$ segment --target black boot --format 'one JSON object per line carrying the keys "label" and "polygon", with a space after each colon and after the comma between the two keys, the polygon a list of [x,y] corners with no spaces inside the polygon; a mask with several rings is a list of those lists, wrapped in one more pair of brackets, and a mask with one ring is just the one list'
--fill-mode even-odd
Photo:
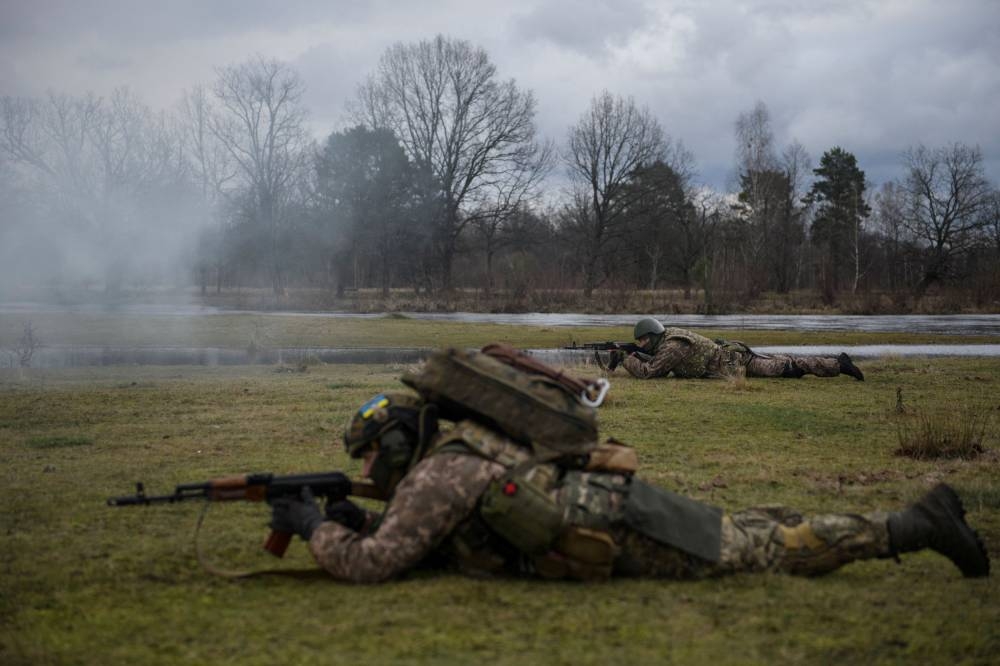
{"label": "black boot", "polygon": [[864,381],[864,376],[861,370],[855,365],[850,357],[845,353],[841,353],[837,358],[839,365],[839,369],[841,373],[853,377],[859,381]]}
{"label": "black boot", "polygon": [[892,555],[929,548],[949,558],[961,571],[965,577],[988,577],[990,565],[988,553],[978,535],[964,520],[965,510],[955,491],[945,484],[939,484],[920,500],[901,512],[890,514],[888,521],[889,540]]}

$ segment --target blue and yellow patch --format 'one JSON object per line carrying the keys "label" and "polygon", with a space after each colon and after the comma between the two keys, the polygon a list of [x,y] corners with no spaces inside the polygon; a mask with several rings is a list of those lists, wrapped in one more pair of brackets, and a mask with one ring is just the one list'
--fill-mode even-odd
{"label": "blue and yellow patch", "polygon": [[376,410],[387,407],[390,404],[388,399],[384,394],[380,394],[373,397],[359,408],[359,413],[363,419],[369,419],[374,414]]}

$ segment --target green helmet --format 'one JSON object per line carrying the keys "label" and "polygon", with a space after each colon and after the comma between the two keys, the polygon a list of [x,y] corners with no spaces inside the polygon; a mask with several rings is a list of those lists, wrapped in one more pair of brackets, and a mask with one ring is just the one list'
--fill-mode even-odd
{"label": "green helmet", "polygon": [[350,417],[345,425],[344,434],[345,449],[351,457],[357,458],[361,456],[368,445],[388,431],[403,427],[409,431],[415,441],[418,436],[420,427],[420,412],[425,402],[417,396],[402,392],[387,392],[378,394],[366,402]]}
{"label": "green helmet", "polygon": [[645,318],[636,323],[634,330],[634,339],[638,340],[647,335],[654,335],[658,336],[663,334],[665,330],[664,326],[657,320],[653,318]]}

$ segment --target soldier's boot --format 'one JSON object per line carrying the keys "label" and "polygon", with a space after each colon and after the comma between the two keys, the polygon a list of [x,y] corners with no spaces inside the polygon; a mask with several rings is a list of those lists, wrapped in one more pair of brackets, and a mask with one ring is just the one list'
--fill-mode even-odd
{"label": "soldier's boot", "polygon": [[841,373],[853,377],[859,381],[864,381],[864,376],[861,370],[855,365],[850,357],[845,353],[841,353],[837,358],[839,365],[839,369]]}
{"label": "soldier's boot", "polygon": [[800,378],[806,374],[806,371],[798,366],[793,360],[789,359],[783,367],[781,377],[784,378]]}
{"label": "soldier's boot", "polygon": [[988,554],[979,536],[965,521],[965,511],[960,499],[953,489],[945,484],[939,484],[921,499],[903,511],[890,514],[888,521],[890,552],[894,556],[900,553],[912,552],[929,548],[949,558],[961,571],[964,577],[983,577],[989,575],[990,564]]}

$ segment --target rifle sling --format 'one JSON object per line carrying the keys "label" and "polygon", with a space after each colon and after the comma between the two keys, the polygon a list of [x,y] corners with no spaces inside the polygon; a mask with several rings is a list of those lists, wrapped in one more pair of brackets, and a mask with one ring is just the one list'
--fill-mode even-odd
{"label": "rifle sling", "polygon": [[276,575],[300,578],[305,577],[312,577],[323,574],[319,569],[292,569],[276,568],[241,571],[228,570],[217,567],[207,560],[199,537],[204,519],[212,502],[206,502],[198,518],[194,535],[194,544],[198,563],[207,573],[220,577],[233,580],[243,579],[266,575]]}

